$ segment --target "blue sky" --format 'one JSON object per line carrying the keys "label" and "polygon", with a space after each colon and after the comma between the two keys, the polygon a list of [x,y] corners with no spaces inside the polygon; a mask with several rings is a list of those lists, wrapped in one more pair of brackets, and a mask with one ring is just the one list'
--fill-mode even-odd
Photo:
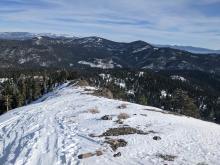
{"label": "blue sky", "polygon": [[137,40],[143,40],[151,43],[162,44],[168,44],[187,45],[203,47],[214,49],[220,49],[220,0],[136,0],[0,0],[0,32],[22,31],[44,33],[71,34],[77,36],[98,36],[103,37],[117,41],[127,42]]}

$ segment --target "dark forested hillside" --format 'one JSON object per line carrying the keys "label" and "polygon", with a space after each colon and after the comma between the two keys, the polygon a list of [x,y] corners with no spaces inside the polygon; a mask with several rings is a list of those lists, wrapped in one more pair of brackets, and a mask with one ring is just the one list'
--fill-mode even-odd
{"label": "dark forested hillside", "polygon": [[68,73],[67,71],[63,70],[48,71],[42,70],[12,70],[8,71],[4,71],[0,72],[0,114],[15,108],[26,105],[36,100],[42,96],[43,95],[53,90],[56,86],[60,85],[64,82],[69,78],[74,79],[76,75],[75,72]]}
{"label": "dark forested hillside", "polygon": [[66,37],[53,38],[44,36],[40,37],[29,38],[25,40],[0,40],[0,68],[27,68],[31,69],[42,68],[62,67],[74,69],[85,68],[100,68],[104,69],[123,68],[143,69],[162,70],[196,70],[220,74],[220,56],[216,54],[209,54],[203,55],[190,53],[185,51],[169,48],[159,48],[142,41],[137,41],[129,43],[119,43],[97,37],[75,38],[64,38]]}
{"label": "dark forested hillside", "polygon": [[[92,84],[96,86],[110,89],[112,91],[115,98],[137,103],[147,105],[158,107],[166,110],[190,116],[220,123],[220,93],[218,84],[220,83],[219,76],[214,74],[209,75],[209,74],[202,72],[195,73],[197,76],[194,77],[194,72],[190,71],[176,72],[169,72],[169,71],[161,73],[149,71],[116,70],[100,70],[99,72],[95,71],[94,72],[84,73],[84,77]],[[201,80],[207,76],[207,78],[205,81],[201,81]]]}

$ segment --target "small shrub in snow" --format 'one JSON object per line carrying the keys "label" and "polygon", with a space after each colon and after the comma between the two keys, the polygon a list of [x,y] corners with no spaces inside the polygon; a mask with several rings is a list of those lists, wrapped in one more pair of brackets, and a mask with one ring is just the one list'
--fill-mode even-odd
{"label": "small shrub in snow", "polygon": [[93,95],[107,98],[112,99],[113,99],[113,94],[112,93],[109,89],[105,88],[101,89],[100,89],[96,91],[94,91]]}
{"label": "small shrub in snow", "polygon": [[130,116],[126,113],[121,113],[116,117],[120,120],[121,119],[128,119]]}
{"label": "small shrub in snow", "polygon": [[79,80],[77,83],[77,85],[82,87],[85,86],[89,86],[89,83],[85,80]]}
{"label": "small shrub in snow", "polygon": [[103,153],[101,150],[97,150],[96,152],[96,156],[100,156],[104,154]]}
{"label": "small shrub in snow", "polygon": [[101,112],[96,108],[91,108],[93,109],[89,109],[88,112],[91,112],[89,113],[96,114]]}

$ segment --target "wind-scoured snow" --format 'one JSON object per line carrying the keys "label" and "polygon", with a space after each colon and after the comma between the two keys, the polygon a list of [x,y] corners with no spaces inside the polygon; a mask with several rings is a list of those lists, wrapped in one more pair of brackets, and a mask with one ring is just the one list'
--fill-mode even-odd
{"label": "wind-scoured snow", "polygon": [[[126,164],[130,165],[139,164],[151,165],[176,164],[184,164],[188,165],[201,163],[213,165],[219,164],[220,160],[220,126],[216,124],[203,121],[183,116],[177,116],[166,112],[156,108],[129,103],[93,96],[88,94],[92,88],[69,86],[66,84],[57,89],[53,92],[48,94],[33,104],[13,110],[1,116],[0,117],[0,164],[5,165],[12,165],[10,164],[21,165],[25,164],[32,165],[57,165],[66,164],[70,165],[81,164],[85,165],[96,164],[103,165]],[[155,132],[144,135],[137,134],[120,136],[111,138],[120,138],[127,141],[127,146],[119,148],[115,153],[108,145],[104,143],[105,137],[92,137],[88,134],[100,135],[108,129],[111,128],[125,127],[125,125],[147,132]],[[78,159],[78,155],[90,152],[94,152],[97,150],[103,151],[103,155],[82,159]],[[119,125],[116,121],[119,113],[127,113],[130,117],[124,121],[124,125]],[[165,160],[157,155],[170,155],[175,156],[173,161]],[[111,115],[113,120],[99,120],[103,115]],[[116,152],[122,152],[120,157],[112,157]],[[99,113],[89,113],[90,109],[96,109]],[[153,136],[160,136],[161,140],[153,140]],[[121,104],[126,104],[125,109],[118,108]]]}

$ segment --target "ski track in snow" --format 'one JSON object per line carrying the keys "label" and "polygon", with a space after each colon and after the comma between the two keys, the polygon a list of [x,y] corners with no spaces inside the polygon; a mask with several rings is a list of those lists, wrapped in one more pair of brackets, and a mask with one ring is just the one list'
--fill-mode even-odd
{"label": "ski track in snow", "polygon": [[[115,108],[123,102],[121,101],[111,100],[97,97],[86,94],[83,88],[73,87],[63,85],[53,92],[48,94],[33,104],[13,110],[1,116],[0,117],[0,164],[5,165],[22,165],[26,164],[31,165],[58,165],[65,164],[69,165],[86,164],[145,164],[149,165],[154,164],[193,164],[204,163],[217,165],[220,161],[220,139],[220,126],[212,123],[210,123],[187,117],[161,113],[159,109],[155,108],[128,103],[127,110]],[[114,121],[121,112],[127,112],[131,117],[123,123],[140,129],[145,131],[154,130],[163,140],[157,141],[152,140],[153,134],[145,135],[127,135],[117,137],[123,138],[129,143],[126,147],[117,149],[122,153],[121,157],[115,158],[112,156],[114,153],[107,144],[103,144],[103,138],[92,138],[87,135],[93,133],[99,135],[108,128],[119,127]],[[90,158],[79,160],[77,156],[82,153],[93,152],[99,149],[105,150],[104,154],[98,157],[96,156]],[[166,154],[171,154],[178,157],[173,161],[168,162],[156,157],[157,153]],[[100,117],[107,114],[113,116],[113,121],[100,121]],[[100,113],[96,114],[91,114],[87,112],[89,108],[96,108],[100,109]],[[138,114],[146,114],[147,116],[143,116]],[[138,115],[132,116],[134,114]]]}

